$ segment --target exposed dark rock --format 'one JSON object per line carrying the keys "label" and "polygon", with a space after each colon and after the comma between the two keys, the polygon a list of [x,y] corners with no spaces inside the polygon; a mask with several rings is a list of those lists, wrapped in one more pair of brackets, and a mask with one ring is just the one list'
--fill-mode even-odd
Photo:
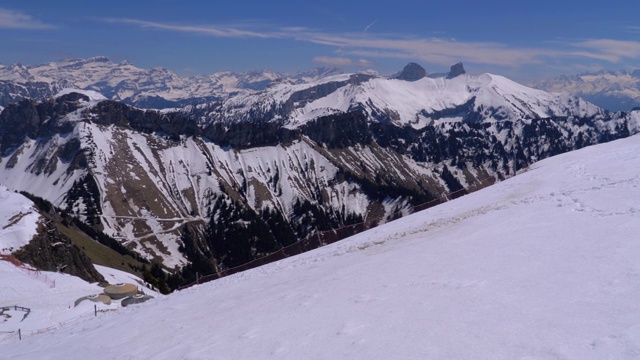
{"label": "exposed dark rock", "polygon": [[371,79],[374,76],[365,74],[352,74],[348,80],[344,81],[325,83],[296,92],[292,94],[283,106],[284,113],[287,114],[293,109],[295,103],[303,103],[296,106],[301,108],[305,102],[309,103],[321,98],[325,97],[348,84],[353,85],[358,85]]}
{"label": "exposed dark rock", "polygon": [[415,63],[411,62],[412,63],[407,64],[396,78],[399,79],[409,81],[416,81],[426,76],[426,72],[423,67]]}
{"label": "exposed dark rock", "polygon": [[313,140],[321,144],[325,144],[330,148],[342,148],[359,144],[365,145],[371,143],[372,137],[370,130],[368,126],[366,116],[361,112],[355,111],[350,113],[327,116],[320,118],[303,126],[302,129],[303,133]]}
{"label": "exposed dark rock", "polygon": [[25,137],[36,139],[40,137],[48,137],[54,134],[65,134],[69,132],[73,129],[73,124],[65,121],[58,121],[66,115],[81,108],[80,101],[90,101],[87,96],[76,93],[71,93],[63,96],[38,103],[33,100],[24,100],[16,104],[12,104],[5,108],[0,115],[0,155],[7,155],[7,150],[10,150],[22,143]]}
{"label": "exposed dark rock", "polygon": [[100,192],[93,176],[88,174],[77,180],[65,195],[64,200],[65,210],[70,213],[74,213],[73,210],[77,202],[82,202],[83,206],[81,208],[85,210],[77,212],[73,215],[80,216],[87,224],[99,226],[100,224],[100,219],[99,217],[102,213],[102,209],[100,197]]}
{"label": "exposed dark rock", "polygon": [[101,274],[96,270],[88,256],[66,236],[58,231],[55,225],[52,221],[47,221],[41,225],[38,233],[29,244],[15,252],[14,256],[23,262],[31,265],[40,270],[47,271],[61,272],[80,277],[89,282],[104,282],[105,280]]}
{"label": "exposed dark rock", "polygon": [[[190,105],[194,105],[211,102],[218,101],[221,99],[215,96],[203,97],[197,97],[179,100],[168,100],[160,96],[154,95],[156,96],[142,96],[134,98],[127,98],[123,100],[124,103],[146,109],[156,109],[181,108]],[[113,97],[117,94],[114,93],[110,94],[105,92],[105,96]]]}
{"label": "exposed dark rock", "polygon": [[452,79],[458,76],[466,73],[462,61],[451,66],[449,74],[447,75],[447,79]]}
{"label": "exposed dark rock", "polygon": [[295,129],[289,129],[281,127],[280,125],[272,122],[257,122],[241,122],[228,124],[218,123],[212,123],[202,131],[202,136],[211,141],[221,146],[229,146],[238,149],[243,149],[264,146],[275,146],[279,144],[289,144],[294,140],[299,138],[299,131]]}
{"label": "exposed dark rock", "polygon": [[165,114],[155,111],[150,111],[140,110],[119,102],[110,100],[106,100],[99,103],[90,110],[92,116],[91,121],[98,124],[107,125],[114,125],[127,128],[146,133],[158,133],[170,136],[175,138],[181,135],[192,136],[198,135],[201,132],[195,122],[177,114]]}

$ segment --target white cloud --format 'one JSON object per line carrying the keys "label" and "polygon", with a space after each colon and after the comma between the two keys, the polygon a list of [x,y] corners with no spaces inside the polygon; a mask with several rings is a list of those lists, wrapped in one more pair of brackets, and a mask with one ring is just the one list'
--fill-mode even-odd
{"label": "white cloud", "polygon": [[309,41],[345,48],[348,53],[361,56],[417,59],[433,63],[447,65],[461,61],[506,66],[517,66],[523,64],[541,63],[540,56],[547,56],[550,52],[537,49],[522,49],[510,48],[502,44],[486,42],[463,42],[434,38],[418,38],[414,39],[408,38],[375,38],[351,36],[341,36],[318,34]]}
{"label": "white cloud", "polygon": [[313,59],[314,62],[321,64],[325,66],[342,68],[352,66],[366,68],[374,66],[371,61],[364,59],[354,59],[343,57],[338,57],[318,56]]}
{"label": "white cloud", "polygon": [[54,26],[44,23],[36,19],[29,15],[19,12],[2,8],[0,8],[0,29],[17,29],[36,30],[49,29],[54,28]]}
{"label": "white cloud", "polygon": [[[573,58],[578,57],[616,62],[624,58],[640,58],[640,42],[603,39],[595,39],[573,43],[563,43],[561,49],[548,47],[518,47],[492,42],[468,42],[437,38],[419,38],[403,36],[381,35],[372,35],[366,32],[336,34],[317,31],[302,27],[275,28],[266,25],[262,31],[252,30],[251,25],[235,26],[224,25],[212,26],[183,25],[169,24],[130,19],[110,19],[106,21],[130,24],[146,28],[202,34],[216,37],[237,38],[286,39],[307,42],[338,48],[342,54],[367,58],[396,58],[425,61],[434,64],[449,65],[458,61],[480,64],[513,67],[543,63],[550,58]],[[314,61],[333,66],[370,66],[368,60],[355,60],[345,57],[318,57]],[[372,26],[375,22],[366,27]]]}

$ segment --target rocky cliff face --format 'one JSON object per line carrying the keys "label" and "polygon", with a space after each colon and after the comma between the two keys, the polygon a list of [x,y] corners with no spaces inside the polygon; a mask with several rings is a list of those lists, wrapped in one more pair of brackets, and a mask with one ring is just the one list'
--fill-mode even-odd
{"label": "rocky cliff face", "polygon": [[416,81],[426,76],[426,70],[421,66],[415,63],[408,63],[403,69],[397,76],[396,78],[401,80],[410,81]]}
{"label": "rocky cliff face", "polygon": [[53,221],[49,220],[41,223],[38,233],[26,246],[14,253],[14,256],[23,262],[31,265],[40,270],[45,271],[61,272],[79,277],[88,282],[105,282],[104,277],[96,270],[88,256],[66,236],[58,231]]}
{"label": "rocky cliff face", "polygon": [[19,103],[10,105],[0,113],[0,153],[4,154],[6,151],[19,145],[27,138],[33,139],[50,137],[55,134],[66,134],[71,131],[73,127],[72,122],[66,121],[61,121],[62,118],[76,111],[82,107],[82,102],[88,102],[90,98],[78,93],[73,93],[43,102],[32,100],[24,100]]}
{"label": "rocky cliff face", "polygon": [[452,79],[461,75],[465,74],[466,72],[464,68],[462,62],[452,65],[449,73],[447,76],[448,79]]}

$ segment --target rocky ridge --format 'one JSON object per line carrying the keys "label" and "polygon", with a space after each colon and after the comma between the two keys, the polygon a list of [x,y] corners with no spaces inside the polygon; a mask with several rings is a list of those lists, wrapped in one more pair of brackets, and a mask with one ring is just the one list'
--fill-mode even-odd
{"label": "rocky ridge", "polygon": [[[180,268],[192,277],[196,271],[212,271],[256,259],[319,231],[346,226],[374,218],[383,223],[452,191],[465,191],[489,178],[501,179],[540,159],[582,147],[635,134],[640,130],[640,112],[608,113],[580,99],[565,95],[554,95],[522,86],[495,75],[472,76],[461,73],[451,79],[424,77],[415,81],[385,78],[369,74],[343,74],[304,84],[279,84],[251,94],[175,112],[144,111],[114,100],[101,100],[81,91],[40,102],[29,100],[10,105],[0,114],[0,182],[14,189],[31,191],[100,229],[148,259],[164,263],[165,269],[176,271]],[[408,89],[420,95],[406,103]],[[336,106],[326,112],[328,102]]]}

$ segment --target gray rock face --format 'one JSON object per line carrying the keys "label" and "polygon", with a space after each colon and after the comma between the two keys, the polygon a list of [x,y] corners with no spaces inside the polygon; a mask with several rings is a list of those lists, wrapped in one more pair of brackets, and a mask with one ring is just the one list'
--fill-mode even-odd
{"label": "gray rock face", "polygon": [[67,122],[60,122],[59,120],[69,113],[80,109],[80,100],[86,101],[90,100],[85,96],[77,93],[71,93],[55,99],[52,99],[39,103],[33,100],[24,100],[16,104],[12,104],[3,110],[0,116],[0,154],[4,154],[8,149],[21,143],[26,136],[32,139],[42,137],[47,137],[57,133],[65,134],[72,130],[72,126]]}
{"label": "gray rock face", "polygon": [[77,276],[89,282],[105,282],[103,276],[96,270],[88,256],[66,236],[58,231],[54,223],[50,221],[43,223],[42,229],[34,238],[31,242],[13,254],[21,261],[31,265],[38,269],[45,271],[55,271]]}
{"label": "gray rock face", "polygon": [[406,65],[401,72],[396,78],[407,81],[416,81],[426,76],[426,72],[424,68],[417,64],[412,62]]}
{"label": "gray rock face", "polygon": [[462,61],[451,66],[450,71],[447,77],[448,79],[452,79],[458,76],[466,73]]}

